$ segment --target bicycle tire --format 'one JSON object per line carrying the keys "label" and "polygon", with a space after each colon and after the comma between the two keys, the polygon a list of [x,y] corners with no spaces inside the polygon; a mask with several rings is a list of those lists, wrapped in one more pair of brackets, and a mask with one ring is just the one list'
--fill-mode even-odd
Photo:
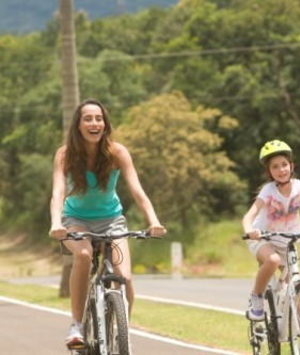
{"label": "bicycle tire", "polygon": [[106,325],[107,343],[108,355],[130,355],[129,334],[128,330],[128,326],[125,307],[123,299],[120,293],[116,292],[111,292],[106,295]]}
{"label": "bicycle tire", "polygon": [[[291,306],[289,309],[289,340],[291,352],[292,355],[299,355],[300,353],[300,340],[299,335],[296,334],[295,326],[295,322],[293,322],[292,311]],[[295,289],[295,303],[297,312],[298,326],[300,325],[300,284],[298,284]]]}
{"label": "bicycle tire", "polygon": [[266,298],[268,304],[269,312],[267,312],[267,325],[268,341],[269,351],[270,355],[280,355],[281,353],[281,344],[278,339],[278,332],[277,317],[276,315],[274,299],[272,291],[269,288],[266,292],[265,298]]}
{"label": "bicycle tire", "polygon": [[96,302],[94,298],[90,298],[87,307],[86,312],[85,321],[83,325],[84,335],[86,348],[85,353],[85,355],[100,355],[100,353],[98,335],[97,313]]}

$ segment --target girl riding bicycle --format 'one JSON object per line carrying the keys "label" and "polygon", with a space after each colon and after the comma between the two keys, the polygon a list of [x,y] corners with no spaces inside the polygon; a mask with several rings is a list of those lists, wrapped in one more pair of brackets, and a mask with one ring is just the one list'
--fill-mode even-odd
{"label": "girl riding bicycle", "polygon": [[[124,146],[112,140],[111,135],[111,125],[106,111],[100,102],[92,99],[88,99],[80,104],[75,111],[68,135],[66,144],[57,150],[54,161],[53,182],[53,189],[50,209],[51,215],[51,223],[50,236],[57,239],[62,239],[66,237],[67,232],[91,231],[97,233],[105,233],[106,231],[123,232],[127,230],[126,220],[122,213],[123,209],[119,198],[116,192],[116,185],[121,172],[135,201],[144,215],[152,236],[159,236],[166,233],[165,228],[160,224],[153,207],[142,187],[139,180],[129,152]],[[70,287],[71,305],[73,320],[66,341],[67,347],[84,342],[81,323],[87,292],[89,273],[92,256],[92,244],[87,240],[76,241],[66,240],[63,245],[73,254],[73,262],[70,280]],[[113,260],[119,260],[114,267],[116,273],[126,278],[126,293],[129,305],[129,311],[133,302],[134,294],[131,277],[131,270],[130,255],[127,240],[122,239],[115,243],[118,247],[113,250]],[[120,251],[122,256],[121,261],[119,255]]]}
{"label": "girl riding bicycle", "polygon": [[252,205],[243,218],[243,225],[244,231],[250,238],[248,245],[250,252],[255,256],[258,261],[260,266],[255,281],[253,290],[250,299],[250,303],[248,313],[248,317],[253,320],[264,320],[264,309],[263,294],[271,277],[280,265],[284,265],[285,261],[284,257],[285,255],[287,241],[279,237],[272,241],[260,240],[261,231],[288,232],[300,232],[299,212],[300,204],[300,180],[293,178],[294,166],[292,158],[292,150],[284,141],[274,140],[268,142],[261,148],[259,158],[260,162],[264,165],[269,181],[261,189]]}

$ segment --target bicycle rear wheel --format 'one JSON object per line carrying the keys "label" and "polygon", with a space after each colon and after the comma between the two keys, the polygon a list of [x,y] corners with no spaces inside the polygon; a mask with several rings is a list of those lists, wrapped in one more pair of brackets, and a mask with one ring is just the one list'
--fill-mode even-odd
{"label": "bicycle rear wheel", "polygon": [[294,315],[292,310],[290,306],[289,313],[289,338],[291,353],[293,355],[300,355],[300,341],[299,334],[297,331],[297,327],[299,331],[300,323],[300,286],[299,283],[296,287],[295,291],[295,295],[294,302],[295,302],[296,314]]}
{"label": "bicycle rear wheel", "polygon": [[106,304],[107,308],[106,313],[107,344],[108,354],[111,355],[130,355],[128,326],[125,307],[123,299],[120,293],[116,292],[109,292],[106,297]]}
{"label": "bicycle rear wheel", "polygon": [[268,341],[269,351],[270,355],[280,355],[281,353],[281,344],[278,340],[278,332],[277,317],[275,307],[274,299],[272,291],[269,288],[266,292],[265,298],[266,298],[268,304],[267,319],[267,325]]}
{"label": "bicycle rear wheel", "polygon": [[86,312],[85,321],[83,325],[84,329],[84,334],[85,342],[86,346],[85,355],[100,355],[98,335],[97,313],[96,302],[94,298],[90,298],[90,299],[87,306]]}

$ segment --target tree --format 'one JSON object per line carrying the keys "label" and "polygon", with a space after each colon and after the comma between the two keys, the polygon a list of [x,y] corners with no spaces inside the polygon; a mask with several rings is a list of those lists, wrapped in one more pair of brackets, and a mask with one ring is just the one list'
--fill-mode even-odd
{"label": "tree", "polygon": [[[221,149],[222,137],[217,133],[224,129],[231,130],[236,129],[237,121],[230,117],[223,115],[221,111],[200,106],[194,109],[186,98],[179,92],[158,96],[134,108],[129,112],[126,123],[120,125],[116,131],[117,137],[129,147],[146,190],[157,209],[164,223],[172,223],[177,222],[181,231],[186,231],[194,217],[194,213],[212,216],[217,213],[234,211],[244,186],[233,170],[234,164]],[[127,202],[127,210],[130,206],[130,202]]]}
{"label": "tree", "polygon": [[[73,17],[73,0],[60,0],[60,17],[61,37],[62,45],[61,49],[62,77],[63,122],[63,127],[64,137],[66,137],[71,119],[74,111],[79,102],[79,91],[76,61],[76,54],[75,33]],[[60,287],[60,296],[65,297],[69,296],[69,280],[72,264],[72,260],[70,256],[64,255],[63,260],[64,262]]]}

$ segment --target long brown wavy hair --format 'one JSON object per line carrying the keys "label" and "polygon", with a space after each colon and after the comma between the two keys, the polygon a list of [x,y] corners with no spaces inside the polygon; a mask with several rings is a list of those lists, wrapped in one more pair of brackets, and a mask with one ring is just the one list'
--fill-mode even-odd
{"label": "long brown wavy hair", "polygon": [[87,187],[86,172],[88,168],[87,164],[88,160],[87,152],[85,148],[84,140],[80,131],[78,129],[82,113],[82,108],[86,105],[91,104],[99,106],[102,112],[105,126],[101,139],[97,147],[96,158],[93,169],[92,169],[96,176],[98,186],[102,190],[106,189],[110,173],[113,167],[112,141],[111,138],[112,129],[107,112],[103,105],[98,101],[94,99],[87,99],[78,105],[74,113],[72,121],[69,130],[66,143],[66,150],[64,158],[64,172],[65,176],[70,177],[72,182],[72,188],[68,195],[80,194],[81,195],[87,191]]}

